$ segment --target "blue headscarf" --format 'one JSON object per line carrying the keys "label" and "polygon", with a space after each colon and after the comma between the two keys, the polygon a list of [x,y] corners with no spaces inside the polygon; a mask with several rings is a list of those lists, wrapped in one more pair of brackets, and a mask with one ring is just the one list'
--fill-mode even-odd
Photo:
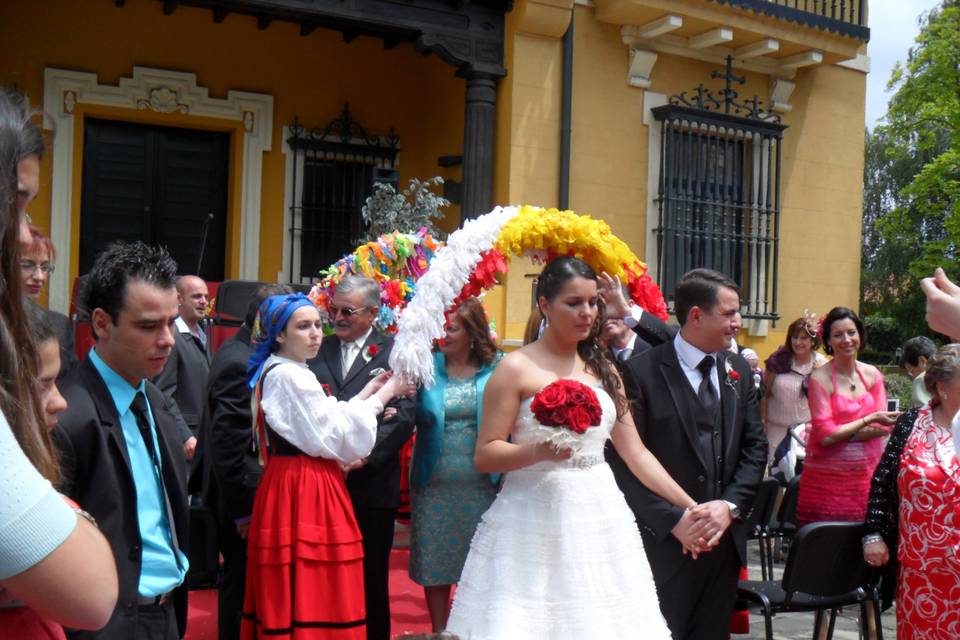
{"label": "blue headscarf", "polygon": [[252,337],[255,347],[247,366],[247,378],[248,386],[253,390],[263,370],[264,363],[275,349],[277,337],[284,329],[291,316],[298,308],[314,305],[303,293],[294,293],[285,295],[276,295],[266,298],[260,305],[252,333]]}

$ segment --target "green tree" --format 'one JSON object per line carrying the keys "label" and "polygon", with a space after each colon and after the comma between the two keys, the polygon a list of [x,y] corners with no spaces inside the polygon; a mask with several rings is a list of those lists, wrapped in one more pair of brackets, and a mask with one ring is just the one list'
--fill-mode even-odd
{"label": "green tree", "polygon": [[920,278],[930,275],[936,266],[942,266],[953,276],[960,274],[956,259],[960,241],[960,1],[948,0],[921,18],[921,31],[905,65],[896,65],[888,86],[894,92],[884,123],[867,137],[864,184],[864,237],[862,279],[862,309],[865,314],[879,314],[895,319],[903,337],[928,332],[924,320],[924,300],[918,284]]}

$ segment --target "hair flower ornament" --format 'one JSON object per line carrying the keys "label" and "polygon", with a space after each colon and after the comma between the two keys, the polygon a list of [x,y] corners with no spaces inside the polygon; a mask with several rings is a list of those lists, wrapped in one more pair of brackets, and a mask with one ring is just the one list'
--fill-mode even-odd
{"label": "hair flower ornament", "polygon": [[803,328],[810,338],[815,338],[821,335],[822,331],[821,322],[822,324],[822,319],[818,319],[817,315],[808,309],[805,309],[802,315],[803,323]]}

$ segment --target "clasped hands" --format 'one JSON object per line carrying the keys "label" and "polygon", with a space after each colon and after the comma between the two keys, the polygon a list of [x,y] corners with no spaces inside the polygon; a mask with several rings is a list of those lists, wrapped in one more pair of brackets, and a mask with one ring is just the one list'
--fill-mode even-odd
{"label": "clasped hands", "polygon": [[722,500],[713,500],[705,503],[695,505],[686,509],[680,520],[671,531],[672,535],[682,544],[684,554],[690,554],[694,559],[716,547],[732,522],[732,516],[728,504]]}

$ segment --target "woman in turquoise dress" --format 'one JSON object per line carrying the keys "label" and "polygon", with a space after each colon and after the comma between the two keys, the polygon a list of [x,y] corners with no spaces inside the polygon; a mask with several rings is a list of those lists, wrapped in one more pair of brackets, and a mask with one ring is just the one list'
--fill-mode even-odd
{"label": "woman in turquoise dress", "polygon": [[435,355],[435,384],[418,393],[417,428],[411,471],[411,550],[409,572],[411,579],[423,586],[434,632],[445,629],[449,612],[451,588],[459,579],[476,526],[496,496],[496,477],[476,471],[473,460],[480,417],[484,386],[501,355],[491,337],[488,322],[482,306],[476,298],[468,298],[450,316],[445,337]]}

